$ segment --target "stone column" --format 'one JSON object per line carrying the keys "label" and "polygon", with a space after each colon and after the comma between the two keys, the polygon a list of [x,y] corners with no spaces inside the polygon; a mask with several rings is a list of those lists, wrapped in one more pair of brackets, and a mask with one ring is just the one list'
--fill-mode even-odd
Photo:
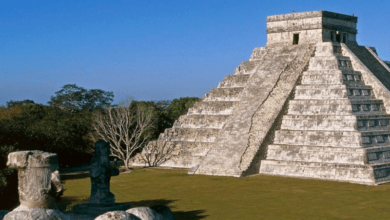
{"label": "stone column", "polygon": [[7,166],[13,167],[18,169],[18,185],[20,206],[5,216],[3,220],[24,219],[28,220],[31,219],[67,219],[62,213],[57,210],[56,202],[56,198],[62,194],[63,190],[60,180],[58,169],[58,159],[56,154],[39,151],[19,151],[10,153],[8,156]]}

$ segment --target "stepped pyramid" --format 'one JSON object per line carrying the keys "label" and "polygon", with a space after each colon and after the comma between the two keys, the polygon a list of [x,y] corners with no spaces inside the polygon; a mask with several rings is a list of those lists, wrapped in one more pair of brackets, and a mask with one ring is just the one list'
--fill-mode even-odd
{"label": "stepped pyramid", "polygon": [[[271,16],[267,17],[267,43],[265,47],[255,48],[249,60],[236,68],[233,75],[228,76],[200,102],[191,107],[187,114],[180,117],[171,129],[166,129],[157,141],[153,141],[148,144],[161,149],[175,146],[169,154],[169,159],[160,165],[167,167],[188,168],[190,174],[201,174],[240,177],[259,173],[264,174],[332,180],[374,185],[390,181],[390,67],[377,56],[375,48],[360,46],[356,43],[357,25],[357,17],[325,11],[314,11]],[[145,165],[138,154],[133,161],[133,165]]]}

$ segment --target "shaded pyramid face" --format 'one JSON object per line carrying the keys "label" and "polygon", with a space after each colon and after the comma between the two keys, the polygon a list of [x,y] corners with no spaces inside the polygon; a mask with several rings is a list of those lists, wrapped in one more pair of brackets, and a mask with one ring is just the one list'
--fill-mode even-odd
{"label": "shaded pyramid face", "polygon": [[[272,144],[268,145],[266,159],[261,161],[260,173],[276,175],[326,179],[361,183],[366,184],[376,184],[388,181],[390,177],[390,138],[389,124],[390,116],[386,112],[383,100],[377,98],[373,87],[366,84],[364,78],[369,78],[359,71],[355,71],[353,63],[358,66],[358,59],[347,46],[336,43],[317,43],[315,56],[311,58],[308,70],[303,72],[300,84],[295,87],[294,98],[288,101],[288,112],[282,118],[280,128],[275,131],[275,136]],[[352,55],[355,61],[350,59]]]}
{"label": "shaded pyramid face", "polygon": [[[148,164],[169,167],[188,168],[190,174],[202,174],[240,177],[259,173],[265,174],[344,181],[365,184],[377,184],[387,182],[390,178],[390,91],[390,68],[379,59],[374,49],[357,45],[356,38],[356,17],[321,11],[268,17],[268,42],[266,47],[256,48],[249,61],[242,63],[235,71],[233,75],[226,76],[224,80],[207,94],[201,102],[197,103],[175,122],[173,128],[166,130],[157,141],[151,141],[141,154],[137,155],[133,161],[133,165],[142,166]],[[340,19],[336,23],[344,26],[328,25],[336,19]],[[301,19],[303,26],[296,29]],[[279,28],[289,22],[286,28]],[[337,30],[348,31],[343,33]]]}

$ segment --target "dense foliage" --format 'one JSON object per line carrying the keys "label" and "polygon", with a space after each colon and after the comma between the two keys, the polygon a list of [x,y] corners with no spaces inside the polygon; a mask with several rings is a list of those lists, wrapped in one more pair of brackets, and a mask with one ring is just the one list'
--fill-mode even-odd
{"label": "dense foliage", "polygon": [[56,107],[51,107],[39,104],[29,104],[19,105],[0,110],[0,139],[0,146],[10,145],[20,150],[40,150],[59,154],[59,161],[61,166],[69,166],[79,162],[87,162],[80,160],[86,155],[83,150],[92,144],[88,136],[90,129],[91,117],[92,113],[88,111],[81,111],[76,114]]}
{"label": "dense foliage", "polygon": [[[0,106],[0,197],[5,197],[14,198],[14,201],[9,200],[7,204],[0,206],[0,209],[10,209],[14,207],[18,200],[17,194],[17,178],[16,171],[6,167],[6,162],[8,153],[18,150],[40,150],[48,152],[57,153],[59,159],[60,167],[67,167],[88,164],[92,155],[87,150],[93,148],[93,139],[91,138],[93,113],[95,111],[100,111],[108,107],[113,99],[113,93],[97,89],[93,90],[87,90],[72,84],[64,85],[60,91],[56,92],[56,96],[52,96],[47,105],[38,104],[31,100],[13,101],[8,101],[6,106]],[[154,125],[150,127],[148,131],[152,140],[157,138],[167,128],[172,127],[173,123],[180,115],[185,114],[192,105],[201,99],[187,97],[168,101],[160,101],[156,102],[150,101],[131,101],[128,108],[135,108],[138,106],[144,106],[153,109],[153,121]]]}
{"label": "dense foliage", "polygon": [[7,155],[11,152],[15,151],[16,149],[12,146],[6,146],[6,145],[0,147],[0,198],[7,198],[7,199],[0,203],[0,210],[11,209],[15,207],[18,203],[17,184],[17,173],[15,169],[10,168],[6,166],[7,159]]}
{"label": "dense foliage", "polygon": [[154,109],[155,124],[150,131],[152,134],[152,140],[157,139],[160,133],[163,133],[166,128],[171,128],[176,120],[182,115],[187,113],[189,108],[193,106],[197,102],[201,101],[201,99],[197,97],[180,97],[182,98],[172,100],[172,101],[168,100],[158,101],[133,101],[130,106],[132,108],[138,104],[142,104],[146,106],[151,107]]}
{"label": "dense foliage", "polygon": [[158,138],[159,133],[163,133],[166,128],[170,128],[172,127],[174,122],[182,115],[187,113],[189,108],[190,108],[197,102],[201,101],[201,99],[197,97],[182,97],[178,99],[174,99],[171,101],[159,101],[155,103],[156,108],[158,111],[158,115],[157,124],[155,132],[154,139]]}
{"label": "dense foliage", "polygon": [[95,89],[87,90],[74,84],[67,84],[62,87],[62,89],[56,92],[56,96],[52,96],[50,101],[47,103],[51,106],[56,107],[73,112],[78,112],[83,110],[87,110],[91,111],[104,108],[111,104],[113,100],[114,96],[113,92],[107,92],[99,89]]}

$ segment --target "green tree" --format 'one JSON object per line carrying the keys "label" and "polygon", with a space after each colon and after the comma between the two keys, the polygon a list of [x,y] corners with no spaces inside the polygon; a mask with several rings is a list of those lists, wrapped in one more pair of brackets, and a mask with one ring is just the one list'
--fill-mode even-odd
{"label": "green tree", "polygon": [[201,99],[197,97],[180,97],[182,98],[172,100],[171,104],[164,111],[164,116],[166,121],[165,124],[166,128],[168,128],[172,127],[174,122],[182,115],[187,113],[189,108],[190,108],[197,102],[201,101]]}
{"label": "green tree", "polygon": [[[88,155],[83,152],[92,144],[88,135],[91,130],[92,113],[86,110],[74,113],[56,107],[52,107],[39,104],[28,104],[21,106],[14,106],[3,111],[0,111],[0,140],[0,146],[5,145],[11,145],[21,150],[40,150],[50,152],[57,153],[59,157],[60,166],[69,165],[83,161],[83,157],[88,161]],[[8,111],[14,108],[18,108],[21,112],[15,110],[16,114],[10,117]]]}
{"label": "green tree", "polygon": [[19,106],[28,104],[32,104],[36,103],[32,100],[27,99],[20,101],[15,101],[13,100],[6,102],[7,109],[8,108],[15,106]]}
{"label": "green tree", "polygon": [[182,115],[187,113],[189,108],[193,106],[197,102],[202,99],[195,97],[183,97],[181,98],[172,100],[152,101],[133,101],[132,104],[138,103],[142,103],[154,109],[154,117],[155,117],[153,129],[149,130],[152,132],[151,141],[157,139],[161,133],[163,133],[165,129],[172,127],[174,122]]}
{"label": "green tree", "polygon": [[171,104],[167,109],[168,114],[169,114],[173,121],[177,120],[180,116],[187,113],[189,108],[191,107],[197,102],[201,101],[201,99],[197,97],[182,97],[178,99],[174,99]]}
{"label": "green tree", "polygon": [[73,112],[79,112],[77,111],[87,110],[92,111],[96,109],[102,109],[108,107],[113,100],[114,96],[113,92],[107,92],[99,89],[95,89],[87,90],[81,87],[79,87],[75,84],[68,84],[63,86],[61,90],[55,92],[56,96],[51,96],[51,100],[47,103],[51,106],[56,107]]}
{"label": "green tree", "polygon": [[2,210],[6,209],[11,210],[17,206],[18,204],[18,194],[17,177],[17,173],[15,169],[10,168],[6,166],[7,158],[8,154],[16,149],[12,146],[2,145],[4,146],[0,146],[0,197],[3,198],[7,198],[7,202],[4,202],[0,203],[0,210]]}

